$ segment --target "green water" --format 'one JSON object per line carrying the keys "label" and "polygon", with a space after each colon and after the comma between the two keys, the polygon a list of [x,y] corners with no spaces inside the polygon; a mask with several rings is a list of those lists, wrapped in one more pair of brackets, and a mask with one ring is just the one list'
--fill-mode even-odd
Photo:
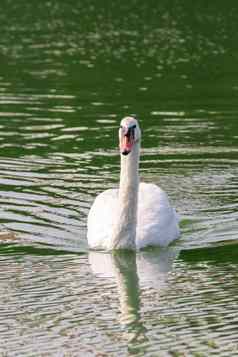
{"label": "green water", "polygon": [[[179,356],[238,355],[237,275],[238,251],[238,201],[237,197],[238,181],[238,66],[238,7],[236,2],[172,1],[115,1],[111,2],[81,1],[15,2],[10,0],[1,2],[0,22],[0,231],[13,232],[15,237],[0,237],[0,294],[0,356]],[[132,112],[138,115],[143,132],[143,145],[140,170],[142,180],[158,184],[166,191],[181,217],[181,239],[167,249],[154,249],[134,254],[113,254],[89,252],[86,239],[86,222],[88,211],[96,195],[105,189],[117,186],[119,177],[118,124],[123,116]]]}

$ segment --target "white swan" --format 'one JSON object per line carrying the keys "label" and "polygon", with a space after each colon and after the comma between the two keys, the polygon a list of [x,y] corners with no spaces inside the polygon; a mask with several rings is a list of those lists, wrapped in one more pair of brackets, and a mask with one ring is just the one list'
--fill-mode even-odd
{"label": "white swan", "polygon": [[119,131],[119,143],[121,155],[121,168],[119,189],[110,189],[103,192],[97,196],[89,212],[88,219],[88,228],[87,237],[90,248],[111,250],[116,249],[139,249],[148,246],[166,246],[172,241],[179,237],[178,219],[175,210],[171,207],[166,193],[155,184],[139,183],[139,164],[141,133],[138,122],[134,117],[129,116],[122,119]]}

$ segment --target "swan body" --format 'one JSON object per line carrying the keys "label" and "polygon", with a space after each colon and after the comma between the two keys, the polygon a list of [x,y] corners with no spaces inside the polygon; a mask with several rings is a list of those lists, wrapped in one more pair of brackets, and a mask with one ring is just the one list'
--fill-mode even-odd
{"label": "swan body", "polygon": [[90,248],[111,250],[116,249],[139,249],[149,246],[166,246],[179,236],[178,216],[170,204],[167,194],[155,184],[139,183],[139,163],[140,141],[141,135],[138,122],[134,117],[127,117],[122,120],[119,135],[121,155],[121,165],[120,184],[119,189],[110,189],[103,192],[97,196],[89,212],[88,219],[88,230],[87,235]]}
{"label": "swan body", "polygon": [[[155,184],[140,183],[139,188],[138,209],[137,216],[136,239],[136,248],[139,249],[149,246],[166,246],[179,236],[178,220],[175,211],[170,205],[167,194]],[[118,206],[119,202],[118,197],[119,193],[119,189],[110,189],[99,194],[95,200],[88,217],[88,239],[90,247],[94,249],[100,249],[111,250],[111,238],[113,233],[113,229],[118,216],[119,208]]]}

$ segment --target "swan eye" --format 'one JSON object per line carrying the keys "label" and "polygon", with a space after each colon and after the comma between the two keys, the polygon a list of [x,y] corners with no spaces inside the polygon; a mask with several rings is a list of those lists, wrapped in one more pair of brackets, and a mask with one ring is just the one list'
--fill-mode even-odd
{"label": "swan eye", "polygon": [[[131,129],[135,129],[136,128],[136,124],[130,127],[128,128]],[[123,125],[120,125],[120,129],[123,129]]]}

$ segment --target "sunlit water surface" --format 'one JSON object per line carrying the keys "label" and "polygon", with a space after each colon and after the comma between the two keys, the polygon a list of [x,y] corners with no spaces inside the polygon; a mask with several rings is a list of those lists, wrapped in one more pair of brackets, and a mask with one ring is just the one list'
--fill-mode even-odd
{"label": "sunlit water surface", "polygon": [[[123,356],[206,356],[210,353],[236,357],[238,350],[237,273],[238,253],[238,194],[238,94],[237,51],[229,40],[232,34],[235,43],[236,7],[199,8],[201,17],[197,17],[190,6],[180,7],[177,2],[172,9],[165,4],[156,10],[135,1],[136,9],[132,12],[125,3],[119,10],[113,5],[102,9],[94,2],[89,6],[83,3],[73,8],[58,2],[35,6],[25,3],[24,9],[9,0],[9,5],[1,14],[3,35],[0,42],[2,52],[0,78],[0,231],[13,233],[0,236],[1,292],[0,317],[0,354],[4,356]],[[168,194],[181,219],[181,239],[167,249],[153,249],[136,254],[122,253],[113,255],[101,252],[89,252],[86,239],[86,221],[89,208],[97,194],[105,189],[118,186],[119,162],[117,131],[121,117],[130,113],[138,114],[143,133],[140,171],[142,180],[160,185]],[[122,21],[114,15],[119,11]]]}

